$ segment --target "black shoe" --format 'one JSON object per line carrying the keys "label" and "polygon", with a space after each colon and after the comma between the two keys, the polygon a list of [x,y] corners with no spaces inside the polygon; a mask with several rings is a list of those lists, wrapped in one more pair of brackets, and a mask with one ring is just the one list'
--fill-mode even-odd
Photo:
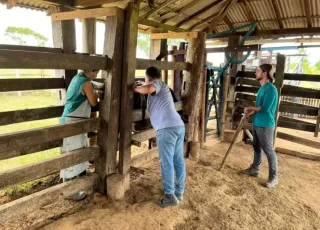
{"label": "black shoe", "polygon": [[259,170],[256,169],[250,166],[248,169],[241,170],[240,173],[243,174],[255,177],[257,177],[259,173]]}

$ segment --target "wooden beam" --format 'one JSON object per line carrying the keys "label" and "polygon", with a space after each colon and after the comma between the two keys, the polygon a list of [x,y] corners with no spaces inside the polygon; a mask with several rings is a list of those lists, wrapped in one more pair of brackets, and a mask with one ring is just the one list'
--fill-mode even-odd
{"label": "wooden beam", "polygon": [[63,53],[63,50],[60,48],[41,47],[33,46],[28,46],[14,45],[0,44],[0,50],[14,50],[25,51],[40,52],[57,53]]}
{"label": "wooden beam", "polygon": [[277,134],[277,138],[278,138],[292,142],[303,145],[317,149],[320,149],[320,143],[316,141],[314,141],[307,139],[296,136],[289,134],[281,132],[278,132]]}
{"label": "wooden beam", "polygon": [[63,54],[55,53],[33,52],[22,51],[4,50],[0,50],[0,69],[70,69],[68,70],[76,69],[107,69],[107,58],[105,57],[90,56],[86,55],[74,54],[69,54],[65,53]]}
{"label": "wooden beam", "polygon": [[223,19],[224,22],[228,25],[229,29],[234,29],[234,27],[232,23],[226,14],[225,17]]}
{"label": "wooden beam", "polygon": [[73,6],[76,7],[85,8],[89,7],[100,6],[106,4],[121,2],[124,0],[93,0],[95,1],[89,0],[74,0]]}
{"label": "wooden beam", "polygon": [[134,167],[139,167],[145,164],[145,163],[149,162],[155,158],[159,157],[158,156],[158,148],[153,148],[149,150],[148,150],[141,154],[135,156],[131,158],[131,163],[130,165]]}
{"label": "wooden beam", "polygon": [[167,0],[166,2],[162,3],[157,7],[156,7],[153,9],[149,11],[140,17],[143,18],[147,18],[152,15],[156,13],[166,7],[171,4],[175,4],[173,3],[177,1],[175,0]]}
{"label": "wooden beam", "polygon": [[43,128],[32,129],[27,131],[22,131],[6,134],[0,134],[0,153],[20,148],[48,142],[61,139],[72,136],[84,133],[87,133],[91,131],[95,131],[100,129],[100,121],[97,117],[96,119],[89,119],[82,121],[78,121],[66,124],[61,124],[47,127]]}
{"label": "wooden beam", "polygon": [[[143,120],[142,119],[142,114],[141,109],[135,109],[137,110],[133,110],[132,117],[132,121],[134,122]],[[177,102],[175,104],[176,111],[181,111],[183,106],[183,102],[181,101]],[[146,110],[145,119],[149,118],[149,115],[147,111]]]}
{"label": "wooden beam", "polygon": [[277,152],[282,153],[288,155],[299,157],[305,159],[313,160],[316,161],[320,161],[320,156],[315,155],[307,153],[295,151],[295,150],[288,149],[280,147],[276,147],[275,150]]}
{"label": "wooden beam", "polygon": [[246,15],[251,23],[255,22],[256,20],[253,15],[251,10],[249,6],[249,4],[247,0],[245,0],[241,2],[244,7]]}
{"label": "wooden beam", "polygon": [[209,24],[209,22],[210,22],[215,18],[216,18],[219,13],[216,13],[196,23],[188,28],[186,29],[191,31],[201,25],[206,24],[210,25]]}
{"label": "wooden beam", "polygon": [[296,119],[289,118],[280,116],[279,119],[278,123],[278,127],[280,127],[292,129],[304,131],[310,132],[314,133],[315,131],[315,124],[307,122],[304,122],[300,120]]}
{"label": "wooden beam", "polygon": [[320,130],[320,105],[319,107],[317,117],[316,125],[315,130],[314,137],[318,137]]}
{"label": "wooden beam", "polygon": [[[284,75],[284,79],[287,80],[303,81],[320,82],[320,75],[304,74],[289,73],[285,73]],[[251,78],[255,78],[255,74],[254,72],[244,71],[238,71],[236,77],[242,77]]]}
{"label": "wooden beam", "polygon": [[275,12],[276,17],[279,25],[279,28],[282,29],[284,28],[283,22],[281,20],[282,16],[281,18],[280,13],[278,6],[276,2],[276,0],[271,0],[272,6]]}
{"label": "wooden beam", "polygon": [[137,39],[138,31],[139,15],[140,1],[139,0],[136,2],[129,2],[127,9],[125,24],[124,41],[123,64],[122,84],[121,101],[121,108],[120,117],[125,118],[121,120],[120,125],[119,160],[119,173],[123,175],[127,175],[129,171],[130,167],[131,156],[132,124],[133,100],[133,92],[132,87],[134,83],[135,79],[135,72],[137,64],[136,55]]}
{"label": "wooden beam", "polygon": [[17,168],[1,172],[0,173],[0,189],[3,189],[13,185],[41,178],[52,174],[61,170],[75,165],[81,163],[94,159],[98,155],[100,150],[98,146],[90,147],[70,152],[42,161],[30,164]]}
{"label": "wooden beam", "polygon": [[65,199],[75,193],[82,191],[91,191],[97,183],[97,174],[91,174],[93,175],[85,176],[62,183],[56,185],[32,194],[7,203],[1,205],[0,210],[1,222],[0,226],[14,226],[9,224],[18,220],[22,219],[26,221],[26,213],[32,213],[32,219],[35,220],[28,223],[28,228],[35,229],[48,224],[48,221],[52,221],[58,217],[56,216],[62,216],[83,207],[81,202],[71,202]]}
{"label": "wooden beam", "polygon": [[108,71],[102,71],[102,77],[105,82],[105,94],[104,99],[100,101],[99,108],[99,114],[101,121],[101,129],[98,135],[98,142],[101,149],[98,161],[97,162],[97,170],[99,174],[99,190],[104,193],[107,193],[106,188],[106,176],[116,172],[118,142],[120,114],[121,94],[121,87],[123,55],[124,28],[125,16],[124,10],[119,9],[116,15],[111,17],[107,17],[105,23],[105,34],[103,54],[109,56],[113,61],[113,67]]}
{"label": "wooden beam", "polygon": [[156,137],[156,133],[154,129],[149,129],[147,130],[133,134],[132,136],[132,140],[135,141],[139,142],[143,142],[155,137]]}
{"label": "wooden beam", "polygon": [[311,28],[312,26],[311,13],[310,0],[304,0],[305,11],[306,13],[308,27]]}
{"label": "wooden beam", "polygon": [[32,153],[43,151],[50,149],[61,147],[62,147],[63,142],[62,138],[61,140],[55,140],[50,142],[33,145],[32,145],[25,147],[14,149],[4,152],[0,152],[0,160],[3,160],[21,156],[26,155]]}
{"label": "wooden beam", "polygon": [[101,8],[85,10],[81,10],[66,12],[52,13],[51,17],[53,21],[57,21],[70,20],[78,18],[78,19],[91,18],[103,17],[107,16],[111,16],[115,15],[118,9],[119,8],[113,7],[111,8]]}
{"label": "wooden beam", "polygon": [[156,28],[161,28],[169,31],[176,32],[185,32],[189,31],[189,30],[178,28],[177,27],[168,25],[154,21],[142,18],[139,18],[138,21],[139,24]]}
{"label": "wooden beam", "polygon": [[198,32],[184,32],[174,33],[170,32],[172,33],[152,33],[150,37],[150,39],[182,39],[197,38],[198,36]]}
{"label": "wooden beam", "polygon": [[217,15],[216,19],[212,22],[208,28],[208,32],[210,33],[213,32],[214,29],[218,24],[225,16],[228,12],[237,2],[237,0],[229,0],[224,9]]}
{"label": "wooden beam", "polygon": [[137,59],[136,62],[136,69],[140,69],[144,70],[150,67],[150,66],[154,66],[160,69],[161,70],[187,70],[191,68],[191,66],[189,63],[183,62],[170,62],[153,60],[141,59]]}
{"label": "wooden beam", "polygon": [[219,0],[215,1],[204,7],[198,11],[187,17],[175,25],[175,26],[179,27],[186,23],[187,22],[192,20],[196,18],[207,11],[208,11],[214,7],[215,7],[224,2],[224,0]]}
{"label": "wooden beam", "polygon": [[[311,28],[295,28],[285,29],[265,30],[257,30],[252,32],[250,36],[251,37],[255,37],[282,36],[292,36],[311,35],[315,35],[320,34],[320,27],[313,27]],[[228,37],[238,35],[245,36],[246,32],[233,32],[235,33],[230,33],[225,35],[217,36],[216,38]]]}
{"label": "wooden beam", "polygon": [[0,92],[24,91],[31,90],[36,90],[55,89],[60,89],[65,88],[65,84],[64,79],[50,78],[45,79],[43,78],[37,78],[33,79],[0,79]]}
{"label": "wooden beam", "polygon": [[174,18],[180,14],[180,15],[182,14],[194,6],[199,2],[196,1],[192,1],[183,7],[173,12],[172,11],[169,13],[175,13],[174,15],[161,21],[161,23],[165,23]]}
{"label": "wooden beam", "polygon": [[63,112],[64,106],[53,106],[49,107],[32,109],[19,110],[15,111],[0,112],[0,126],[5,125],[13,124],[23,122],[39,120],[48,119],[57,117],[61,116]]}

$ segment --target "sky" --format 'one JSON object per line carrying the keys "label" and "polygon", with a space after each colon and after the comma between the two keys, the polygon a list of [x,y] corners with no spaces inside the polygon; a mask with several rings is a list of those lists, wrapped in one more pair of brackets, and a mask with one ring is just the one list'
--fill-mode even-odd
{"label": "sky", "polygon": [[[6,9],[5,5],[0,4],[0,44],[14,44],[12,40],[7,36],[5,36],[5,31],[8,26],[25,27],[29,28],[35,31],[48,38],[48,42],[46,44],[47,47],[53,47],[52,36],[51,21],[51,17],[46,15],[46,12],[38,11],[16,7],[10,10]],[[102,54],[104,38],[104,31],[105,31],[103,23],[97,23],[97,54]],[[76,28],[77,48],[76,52],[82,52],[82,26],[80,21],[76,19]],[[311,63],[314,64],[320,60],[320,48],[316,48],[308,49],[307,47],[306,52]],[[218,65],[224,61],[224,56],[223,52],[218,54],[208,54],[208,61],[212,62],[214,65]],[[290,50],[286,51],[275,51],[284,54],[295,54],[299,52],[296,50]],[[142,56],[145,56],[138,50],[137,56],[140,58],[148,58]],[[264,47],[281,46],[278,44],[270,44],[262,46]],[[36,45],[35,41],[28,41],[28,45]],[[281,45],[285,46],[296,45],[292,43],[286,43]],[[314,45],[316,43],[309,43]]]}

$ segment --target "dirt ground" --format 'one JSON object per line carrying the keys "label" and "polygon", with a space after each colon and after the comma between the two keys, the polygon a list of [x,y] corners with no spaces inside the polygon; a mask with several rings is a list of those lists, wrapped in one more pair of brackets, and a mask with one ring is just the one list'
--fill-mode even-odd
{"label": "dirt ground", "polygon": [[252,160],[252,150],[249,145],[239,144],[235,146],[227,162],[226,167],[222,173],[217,170],[228,147],[227,143],[222,143],[215,139],[210,139],[201,153],[201,159],[197,162],[187,160],[187,175],[185,199],[178,206],[164,209],[159,207],[156,203],[157,198],[162,194],[159,164],[157,158],[143,167],[145,173],[132,180],[130,189],[123,200],[114,202],[95,192],[90,202],[83,201],[83,206],[80,211],[65,217],[56,220],[41,228],[45,230],[60,229],[68,230],[100,229],[195,229],[301,229],[320,229],[320,163],[295,157],[279,154],[279,186],[275,189],[268,189],[263,186],[267,178],[267,163],[265,157],[260,177],[254,178],[238,174],[239,170],[248,166]]}

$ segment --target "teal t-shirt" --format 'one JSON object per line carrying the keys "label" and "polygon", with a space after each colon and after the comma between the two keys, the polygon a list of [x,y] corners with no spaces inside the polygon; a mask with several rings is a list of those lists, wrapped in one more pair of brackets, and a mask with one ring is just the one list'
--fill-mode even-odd
{"label": "teal t-shirt", "polygon": [[264,85],[258,90],[257,97],[255,105],[258,107],[261,107],[261,111],[257,112],[254,113],[253,121],[253,125],[259,127],[274,127],[275,125],[275,114],[277,106],[278,100],[278,93],[276,87],[271,83],[269,82]]}
{"label": "teal t-shirt", "polygon": [[87,98],[86,95],[82,95],[82,89],[85,83],[89,81],[91,81],[81,72],[80,72],[73,78],[67,90],[66,97],[66,102],[64,107],[64,111],[62,117],[64,117],[76,110]]}

